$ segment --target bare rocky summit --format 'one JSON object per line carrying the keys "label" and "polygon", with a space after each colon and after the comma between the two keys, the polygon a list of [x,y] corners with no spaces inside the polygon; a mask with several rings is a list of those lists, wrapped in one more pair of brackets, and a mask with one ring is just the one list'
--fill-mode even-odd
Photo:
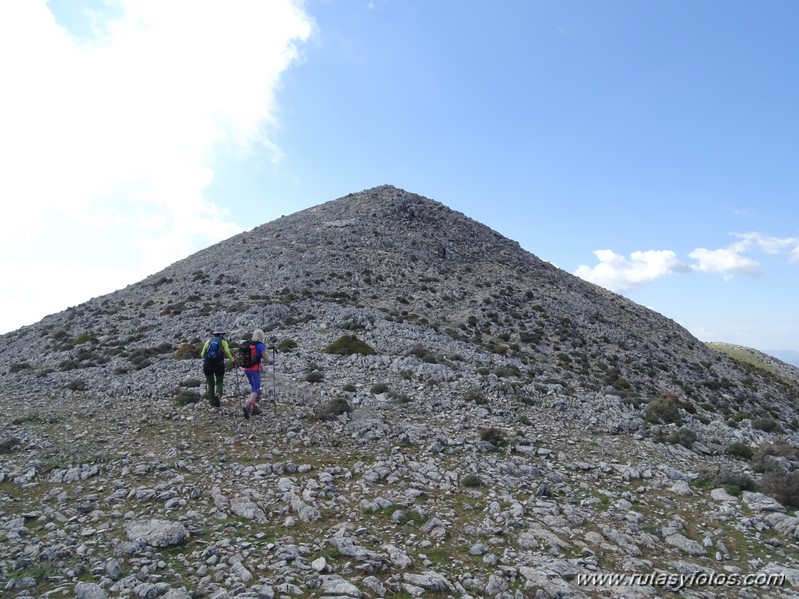
{"label": "bare rocky summit", "polygon": [[[498,597],[655,597],[679,593],[687,597],[789,597],[799,583],[798,369],[749,359],[703,344],[670,319],[558,270],[496,232],[441,204],[387,185],[351,195],[275,220],[194,254],[143,281],[2,336],[0,362],[0,588],[8,597]],[[239,411],[246,387],[241,371],[229,371],[222,408],[213,409],[200,397],[204,383],[197,351],[214,325],[224,325],[234,341],[261,327],[281,355],[276,367],[265,372],[264,413],[245,422]]]}

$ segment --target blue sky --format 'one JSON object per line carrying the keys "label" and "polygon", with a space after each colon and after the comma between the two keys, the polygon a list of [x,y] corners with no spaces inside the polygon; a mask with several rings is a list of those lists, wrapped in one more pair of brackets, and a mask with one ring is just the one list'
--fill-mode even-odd
{"label": "blue sky", "polygon": [[503,1],[407,0],[227,0],[223,2],[136,0],[9,0],[0,4],[0,156],[6,173],[0,179],[6,223],[0,245],[2,333],[136,281],[208,245],[286,214],[351,193],[386,183],[429,197],[484,223],[565,270],[620,293],[679,322],[702,340],[738,343],[760,349],[799,349],[799,316],[796,311],[799,271],[799,67],[799,4],[791,0],[756,2],[604,0]]}

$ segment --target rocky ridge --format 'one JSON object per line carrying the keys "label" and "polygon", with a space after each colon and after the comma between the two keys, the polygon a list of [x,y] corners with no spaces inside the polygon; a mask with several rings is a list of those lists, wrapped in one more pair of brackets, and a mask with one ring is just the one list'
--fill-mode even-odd
{"label": "rocky ridge", "polygon": [[[799,580],[795,495],[790,484],[798,466],[794,371],[767,371],[707,348],[670,320],[557,270],[491,230],[432,201],[387,186],[362,192],[274,221],[200,252],[139,283],[2,337],[0,405],[0,586],[9,596],[152,597],[644,597],[669,595],[684,575],[683,597],[792,597]],[[198,397],[203,385],[196,348],[215,323],[225,324],[234,339],[262,326],[281,351],[277,367],[266,375],[265,413],[246,422],[241,416],[242,374],[231,370],[222,409],[211,409]],[[341,355],[325,351],[345,334],[366,342],[376,353]],[[591,576],[623,574],[627,584]]]}

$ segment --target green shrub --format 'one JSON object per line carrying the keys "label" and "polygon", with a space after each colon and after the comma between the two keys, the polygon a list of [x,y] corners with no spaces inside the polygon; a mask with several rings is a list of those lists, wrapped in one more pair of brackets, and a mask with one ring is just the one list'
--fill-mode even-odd
{"label": "green shrub", "polygon": [[485,482],[477,475],[473,474],[469,474],[464,476],[461,480],[461,485],[464,487],[471,487],[471,488],[483,486]]}
{"label": "green shrub", "polygon": [[329,345],[325,350],[326,353],[341,355],[350,355],[354,354],[371,355],[375,353],[375,350],[367,344],[353,335],[344,335]]}
{"label": "green shrub", "polygon": [[178,405],[185,406],[190,404],[194,404],[199,402],[202,396],[195,390],[181,389],[174,395],[173,399]]}
{"label": "green shrub", "polygon": [[66,388],[70,390],[77,391],[81,391],[86,390],[87,384],[85,380],[81,379],[75,379],[66,384]]}
{"label": "green shrub", "polygon": [[507,445],[507,441],[502,430],[495,427],[490,427],[488,428],[481,429],[480,436],[481,441],[486,441],[497,447],[503,447]]}
{"label": "green shrub", "polygon": [[411,402],[413,398],[404,393],[393,391],[389,391],[387,395],[391,400],[401,404],[406,404]]}
{"label": "green shrub", "polygon": [[64,341],[69,338],[69,334],[64,328],[59,328],[54,330],[51,334],[54,339],[58,341]]}
{"label": "green shrub", "polygon": [[375,395],[386,393],[389,389],[388,384],[384,383],[376,383],[370,388],[370,392]]}
{"label": "green shrub", "polygon": [[345,384],[342,388],[343,391],[349,393],[353,393],[357,391],[357,387],[355,385],[351,384],[347,383],[349,384]]}
{"label": "green shrub", "polygon": [[791,509],[799,508],[799,471],[794,471],[790,472],[769,472],[764,475],[762,481],[763,491],[778,501],[783,505]]}
{"label": "green shrub", "polygon": [[17,438],[13,436],[8,436],[6,437],[0,437],[0,454],[8,453],[12,452],[16,448],[21,448],[23,445],[21,441]]}
{"label": "green shrub", "polygon": [[184,343],[179,346],[174,355],[175,359],[180,360],[199,359],[202,348],[202,344]]}
{"label": "green shrub", "polygon": [[510,377],[517,377],[521,374],[519,370],[514,364],[510,366],[502,366],[498,367],[494,370],[494,374],[499,378]]}
{"label": "green shrub", "polygon": [[324,379],[324,374],[318,370],[314,370],[310,372],[305,376],[305,381],[311,383],[321,383]]}
{"label": "green shrub", "polygon": [[626,390],[631,388],[631,384],[626,378],[620,377],[613,382],[613,387],[618,390]]}
{"label": "green shrub", "polygon": [[697,434],[692,430],[685,427],[681,427],[670,435],[669,442],[676,445],[678,444],[690,449],[695,441],[697,440]]}
{"label": "green shrub", "polygon": [[719,478],[718,482],[728,493],[734,496],[740,496],[743,491],[748,491],[752,492],[757,491],[757,485],[753,478],[746,474],[742,473],[730,473]]}
{"label": "green shrub", "polygon": [[675,397],[670,395],[666,395],[650,400],[644,411],[644,417],[646,421],[656,424],[672,424],[682,425],[682,420],[679,411],[678,403]]}
{"label": "green shrub", "polygon": [[476,388],[470,388],[465,392],[463,397],[465,401],[473,402],[479,405],[484,405],[488,404],[488,401],[480,390]]}
{"label": "green shrub", "polygon": [[731,456],[743,458],[748,460],[752,458],[754,454],[754,450],[747,444],[742,442],[734,442],[727,446],[726,453]]}
{"label": "green shrub", "polygon": [[297,347],[297,342],[292,339],[283,339],[277,347],[278,352],[289,352]]}
{"label": "green shrub", "polygon": [[9,368],[9,373],[15,373],[20,372],[24,370],[28,370],[32,368],[31,364],[27,362],[23,361],[24,362],[13,363]]}
{"label": "green shrub", "polygon": [[759,447],[754,453],[751,459],[753,469],[758,472],[763,472],[769,469],[769,465],[766,459],[768,456],[785,458],[791,461],[795,461],[799,456],[799,450],[792,446],[784,443],[778,443],[776,444],[769,444]]}
{"label": "green shrub", "polygon": [[352,408],[347,400],[341,396],[330,400],[323,405],[316,409],[314,414],[316,419],[322,421],[327,421],[332,420],[345,413],[352,412]]}
{"label": "green shrub", "polygon": [[438,363],[439,361],[436,355],[432,352],[420,344],[416,344],[409,353],[414,356],[426,363]]}
{"label": "green shrub", "polygon": [[759,430],[766,432],[777,432],[781,430],[779,423],[773,418],[769,417],[760,417],[762,418],[757,418],[752,421],[752,428]]}

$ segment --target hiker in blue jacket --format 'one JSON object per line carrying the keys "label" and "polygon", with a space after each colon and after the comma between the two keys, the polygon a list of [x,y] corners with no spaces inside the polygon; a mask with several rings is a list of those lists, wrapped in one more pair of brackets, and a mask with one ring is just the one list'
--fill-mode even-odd
{"label": "hiker in blue jacket", "polygon": [[261,411],[257,404],[261,388],[261,374],[263,370],[262,363],[265,357],[268,364],[274,364],[274,360],[268,358],[264,353],[266,349],[264,343],[265,335],[262,330],[258,329],[254,331],[250,345],[250,358],[247,366],[243,368],[251,387],[251,393],[246,405],[243,408],[244,417],[248,419],[253,415],[259,415]]}
{"label": "hiker in blue jacket", "polygon": [[206,378],[206,396],[210,405],[214,407],[220,407],[223,392],[223,384],[226,367],[225,358],[233,362],[234,360],[227,341],[224,337],[225,331],[223,327],[215,327],[212,333],[212,337],[203,345],[200,355],[203,360],[203,372]]}

